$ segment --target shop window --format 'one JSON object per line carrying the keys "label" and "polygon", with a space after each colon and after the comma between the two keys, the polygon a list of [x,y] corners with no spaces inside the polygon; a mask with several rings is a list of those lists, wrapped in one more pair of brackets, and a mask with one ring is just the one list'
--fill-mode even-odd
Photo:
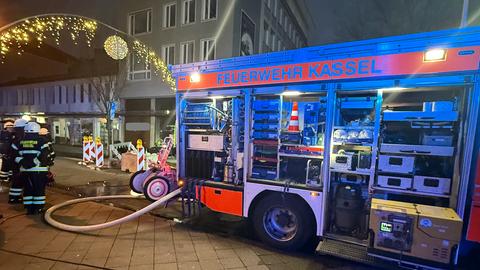
{"label": "shop window", "polygon": [[80,102],[83,103],[84,103],[84,84],[81,84],[80,87]]}
{"label": "shop window", "polygon": [[147,9],[145,10],[144,10],[132,13],[129,14],[129,32],[131,35],[135,35],[149,33],[151,32],[151,28],[152,22],[151,24],[152,16],[152,11],[151,9]]}

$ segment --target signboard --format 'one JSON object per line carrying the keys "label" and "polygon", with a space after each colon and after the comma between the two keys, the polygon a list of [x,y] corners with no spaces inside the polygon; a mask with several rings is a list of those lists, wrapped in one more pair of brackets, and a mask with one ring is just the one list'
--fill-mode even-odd
{"label": "signboard", "polygon": [[255,25],[248,15],[242,10],[241,23],[241,28],[240,49],[240,55],[243,56],[253,55],[254,53],[255,35]]}
{"label": "signboard", "polygon": [[236,87],[304,82],[362,78],[373,77],[440,73],[473,70],[477,70],[480,59],[480,47],[466,47],[462,48],[453,48],[449,49],[445,60],[434,62],[424,62],[424,52],[416,52],[340,59],[282,65],[270,66],[202,73],[198,82],[191,82],[188,76],[179,76],[177,83],[179,91],[202,89]]}

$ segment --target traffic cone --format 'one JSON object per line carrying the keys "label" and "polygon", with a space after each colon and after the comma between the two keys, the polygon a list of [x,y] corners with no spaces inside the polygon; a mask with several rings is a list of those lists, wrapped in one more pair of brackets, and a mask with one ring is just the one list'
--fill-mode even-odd
{"label": "traffic cone", "polygon": [[288,132],[300,132],[299,127],[298,107],[298,102],[293,102],[292,110],[289,124],[288,128]]}

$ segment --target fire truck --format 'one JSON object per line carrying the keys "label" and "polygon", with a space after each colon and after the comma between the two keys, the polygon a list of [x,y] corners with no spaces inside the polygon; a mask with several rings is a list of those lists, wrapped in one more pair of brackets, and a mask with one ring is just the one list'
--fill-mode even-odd
{"label": "fire truck", "polygon": [[471,243],[480,241],[480,179],[478,165],[480,81],[480,28],[465,28],[359,41],[173,66],[172,71],[177,82],[176,99],[177,178],[194,193],[193,198],[212,210],[249,219],[259,239],[275,248],[293,250],[314,245],[318,252],[371,263],[394,263],[411,267],[435,269],[446,268],[459,263],[459,254]]}

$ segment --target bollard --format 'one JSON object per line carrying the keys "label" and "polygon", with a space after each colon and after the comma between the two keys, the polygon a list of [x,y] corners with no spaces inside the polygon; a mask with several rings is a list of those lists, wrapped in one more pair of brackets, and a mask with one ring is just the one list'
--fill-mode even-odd
{"label": "bollard", "polygon": [[96,147],[95,151],[96,155],[96,167],[99,168],[103,167],[104,166],[104,162],[103,145],[101,142],[100,137],[97,137],[96,140]]}
{"label": "bollard", "polygon": [[137,143],[137,171],[145,170],[144,169],[145,165],[145,150],[142,144],[142,140],[138,138]]}
{"label": "bollard", "polygon": [[83,163],[85,164],[89,162],[90,162],[90,147],[89,138],[86,136],[84,136],[83,139]]}
{"label": "bollard", "polygon": [[90,152],[90,162],[94,162],[96,157],[95,154],[95,145],[93,139],[93,137],[91,136],[89,136]]}

